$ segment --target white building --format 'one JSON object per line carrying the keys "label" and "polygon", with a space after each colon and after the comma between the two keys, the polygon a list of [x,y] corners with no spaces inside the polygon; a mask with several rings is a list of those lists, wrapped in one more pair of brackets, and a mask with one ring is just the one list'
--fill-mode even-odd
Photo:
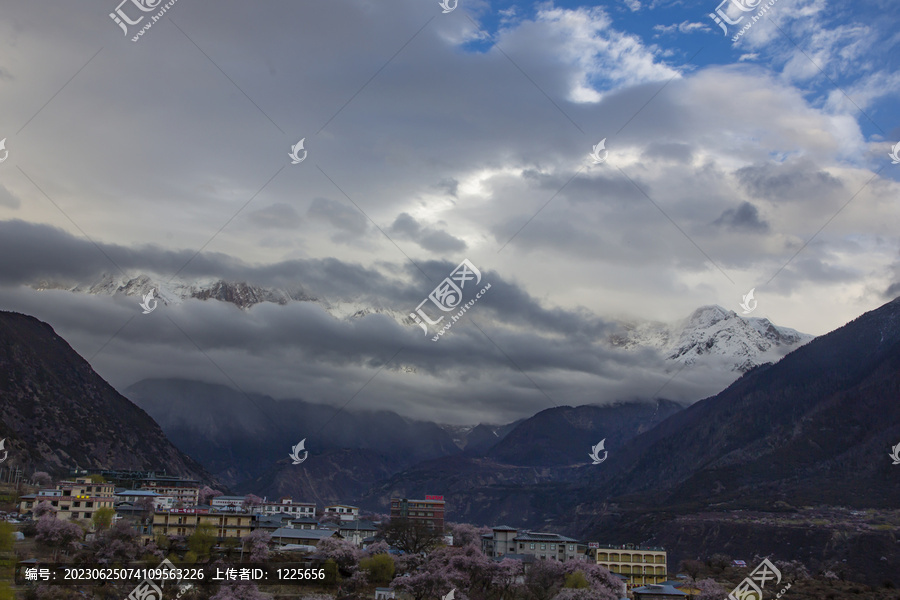
{"label": "white building", "polygon": [[144,498],[150,498],[154,501],[154,510],[167,510],[173,507],[176,499],[172,496],[164,496],[150,490],[145,490],[120,490],[115,493],[116,501],[116,505],[127,503],[133,506],[139,501]]}
{"label": "white building", "polygon": [[359,513],[359,508],[354,506],[337,504],[339,505],[332,505],[324,507],[324,516],[338,516],[343,521],[350,521],[358,519]]}
{"label": "white building", "polygon": [[287,514],[299,517],[315,517],[316,507],[316,503],[309,503],[295,502],[289,497],[281,497],[278,502],[265,502],[256,509],[264,515],[283,514]]}
{"label": "white building", "polygon": [[353,543],[358,547],[363,547],[363,540],[376,534],[379,528],[373,523],[369,521],[361,521],[357,519],[353,521],[342,520],[338,527],[338,531],[342,537]]}
{"label": "white building", "polygon": [[246,498],[245,496],[227,496],[224,495],[213,498],[210,503],[210,507],[222,510],[240,510]]}

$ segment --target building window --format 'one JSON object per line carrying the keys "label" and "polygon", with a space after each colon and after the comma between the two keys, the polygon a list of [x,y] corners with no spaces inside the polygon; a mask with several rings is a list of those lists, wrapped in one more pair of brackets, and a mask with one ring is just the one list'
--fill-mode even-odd
{"label": "building window", "polygon": [[542,550],[546,550],[546,544],[541,544],[541,545],[540,549]]}
{"label": "building window", "polygon": [[554,544],[550,544],[550,550],[554,550],[556,549],[556,545]]}
{"label": "building window", "polygon": [[80,502],[74,502],[73,505],[75,507],[80,507]]}
{"label": "building window", "polygon": [[530,543],[530,549],[533,550],[535,549],[535,545],[534,543]]}
{"label": "building window", "polygon": [[572,552],[575,550],[574,545],[571,545],[570,543],[569,547],[569,551]]}

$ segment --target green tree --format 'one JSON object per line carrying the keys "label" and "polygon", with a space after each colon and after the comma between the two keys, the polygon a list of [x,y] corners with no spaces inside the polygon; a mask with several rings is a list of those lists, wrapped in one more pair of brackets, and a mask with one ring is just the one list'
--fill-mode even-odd
{"label": "green tree", "polygon": [[115,516],[115,510],[108,507],[104,507],[94,511],[91,521],[94,528],[99,531],[108,529],[111,525]]}
{"label": "green tree", "polygon": [[375,583],[389,583],[393,578],[395,571],[395,566],[393,558],[387,554],[376,554],[375,556],[364,558],[360,561],[359,565],[360,569],[368,573],[369,580]]}
{"label": "green tree", "polygon": [[217,539],[215,527],[208,523],[200,523],[194,532],[188,537],[188,547],[190,551],[195,553],[198,557],[203,556],[208,556]]}
{"label": "green tree", "polygon": [[104,483],[106,483],[106,480],[102,475],[98,474],[93,474],[88,477],[91,482],[95,484]]}
{"label": "green tree", "polygon": [[13,551],[14,539],[13,535],[15,528],[11,525],[5,522],[0,522],[0,600],[14,600],[15,596],[12,590],[6,581],[13,579],[14,558]]}
{"label": "green tree", "polygon": [[340,580],[337,563],[332,559],[327,559],[323,565],[324,573],[324,583],[327,585],[336,585]]}
{"label": "green tree", "polygon": [[588,588],[590,585],[584,573],[580,570],[567,574],[565,577],[564,587],[577,589]]}

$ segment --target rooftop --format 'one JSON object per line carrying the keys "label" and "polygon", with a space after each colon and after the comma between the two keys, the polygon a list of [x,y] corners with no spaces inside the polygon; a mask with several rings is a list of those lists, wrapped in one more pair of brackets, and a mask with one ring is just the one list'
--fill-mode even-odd
{"label": "rooftop", "polygon": [[551,533],[543,533],[523,532],[517,535],[513,538],[517,541],[527,541],[550,542],[567,542],[577,543],[578,540],[557,534]]}
{"label": "rooftop", "polygon": [[289,528],[282,527],[274,531],[271,535],[272,538],[286,538],[319,540],[331,537],[336,533],[330,530],[312,530]]}
{"label": "rooftop", "polygon": [[602,545],[602,544],[597,547],[600,549],[630,550],[653,551],[660,551],[664,552],[666,548],[660,547],[649,546],[641,545],[630,544],[620,545]]}
{"label": "rooftop", "polygon": [[667,595],[675,597],[683,597],[688,595],[670,585],[653,584],[633,589],[633,593],[642,593],[660,595]]}
{"label": "rooftop", "polygon": [[339,525],[339,529],[344,530],[376,531],[377,531],[378,527],[370,521],[362,520],[354,520],[352,521],[343,521],[337,525]]}

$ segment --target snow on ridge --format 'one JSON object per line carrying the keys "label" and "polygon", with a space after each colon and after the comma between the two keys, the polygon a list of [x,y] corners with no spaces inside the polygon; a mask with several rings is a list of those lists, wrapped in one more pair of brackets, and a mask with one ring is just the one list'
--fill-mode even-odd
{"label": "snow on ridge", "polygon": [[612,345],[632,350],[648,347],[660,351],[667,360],[687,365],[724,359],[730,361],[732,371],[744,372],[765,362],[775,362],[789,352],[811,340],[814,336],[801,333],[793,329],[775,326],[766,318],[744,318],[718,305],[706,305],[698,308],[687,318],[674,323],[624,323],[620,332],[612,335],[609,341]]}
{"label": "snow on ridge", "polygon": [[[656,350],[668,361],[682,364],[724,362],[727,370],[744,372],[763,363],[776,361],[789,352],[815,338],[790,328],[775,326],[767,318],[743,317],[718,305],[705,305],[696,309],[687,318],[671,323],[642,320],[619,322],[619,329],[605,340],[610,346],[627,351]],[[227,282],[220,279],[195,280],[190,283],[180,280],[167,281],[146,273],[132,277],[107,274],[91,284],[69,284],[42,282],[33,285],[37,289],[57,289],[96,295],[144,296],[153,289],[163,304],[178,304],[188,299],[217,300],[233,304],[242,309],[248,309],[257,304],[268,302],[283,305],[293,302],[313,302],[336,319],[344,321],[358,319],[374,314],[381,314],[404,326],[413,324],[407,312],[375,305],[361,300],[329,301],[307,295],[299,286],[294,289],[265,288],[241,282]]]}

